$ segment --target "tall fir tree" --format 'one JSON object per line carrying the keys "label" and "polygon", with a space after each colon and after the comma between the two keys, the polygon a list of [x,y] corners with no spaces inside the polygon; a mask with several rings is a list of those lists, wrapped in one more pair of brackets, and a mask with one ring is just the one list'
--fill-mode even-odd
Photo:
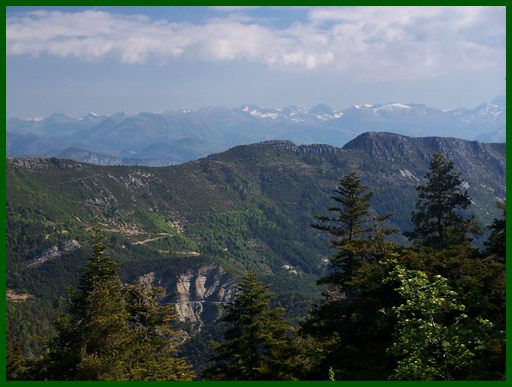
{"label": "tall fir tree", "polygon": [[211,360],[215,363],[213,367],[206,371],[206,378],[220,380],[284,380],[290,379],[291,337],[291,330],[283,316],[283,308],[270,308],[270,300],[272,296],[268,291],[268,286],[258,281],[254,273],[250,272],[243,277],[239,285],[235,300],[228,305],[222,321],[228,323],[229,327],[224,335],[224,343],[213,342],[214,355]]}
{"label": "tall fir tree", "polygon": [[470,243],[470,232],[476,221],[470,217],[465,219],[459,214],[470,206],[471,201],[466,191],[462,187],[462,180],[460,174],[454,172],[453,162],[447,159],[440,153],[434,153],[430,165],[430,170],[427,174],[425,184],[417,187],[418,195],[416,210],[412,214],[412,222],[415,227],[413,231],[405,233],[412,241],[425,246],[437,249],[442,249],[455,244]]}
{"label": "tall fir tree", "polygon": [[332,236],[331,245],[336,251],[331,260],[330,272],[317,282],[325,287],[322,300],[313,310],[310,316],[302,325],[302,334],[314,336],[322,350],[316,352],[320,354],[309,378],[320,379],[332,368],[340,380],[355,379],[379,379],[390,367],[384,355],[389,338],[389,323],[381,319],[378,311],[393,299],[392,288],[382,285],[380,276],[385,274],[373,269],[378,261],[394,251],[395,246],[386,240],[386,236],[397,231],[380,225],[391,215],[381,216],[371,216],[369,203],[372,193],[361,183],[361,179],[357,172],[353,171],[341,179],[332,198],[337,205],[327,209],[335,215],[317,217],[320,223],[312,226],[328,233]]}
{"label": "tall fir tree", "polygon": [[57,334],[49,344],[49,351],[44,363],[46,370],[42,373],[48,380],[130,380],[130,345],[133,340],[133,334],[129,327],[125,289],[117,274],[119,264],[105,254],[106,247],[103,236],[99,228],[94,228],[91,233],[93,252],[91,258],[87,261],[77,290],[73,291],[69,313],[60,312],[55,323]]}
{"label": "tall fir tree", "polygon": [[105,254],[106,245],[100,229],[96,227],[92,231],[93,253],[84,266],[82,276],[77,290],[72,291],[71,305],[68,312],[59,312],[55,325],[57,335],[49,341],[48,352],[37,367],[38,378],[53,380],[99,380],[108,381],[137,380],[190,380],[194,374],[184,360],[171,357],[177,345],[175,332],[168,325],[174,315],[170,307],[158,305],[158,300],[161,290],[139,286],[124,286],[118,275],[119,264]]}
{"label": "tall fir tree", "polygon": [[342,177],[331,198],[337,204],[327,209],[333,214],[329,216],[316,216],[317,221],[312,227],[331,234],[330,246],[335,249],[335,255],[330,259],[331,269],[328,275],[319,280],[319,284],[325,284],[330,286],[329,292],[343,292],[346,284],[354,270],[364,262],[364,252],[368,246],[367,240],[378,231],[381,235],[385,235],[396,231],[388,228],[380,227],[379,223],[388,219],[390,215],[380,217],[370,215],[370,200],[374,193],[362,184],[360,175],[353,169],[348,175]]}
{"label": "tall fir tree", "polygon": [[504,368],[504,342],[505,306],[504,233],[505,221],[497,218],[490,228],[491,232],[489,240],[486,244],[488,257],[483,258],[481,253],[471,245],[471,234],[480,232],[474,217],[464,217],[463,212],[468,209],[471,202],[467,192],[463,190],[461,175],[453,171],[453,163],[439,153],[435,153],[432,158],[430,171],[426,176],[427,182],[418,188],[419,199],[411,218],[416,228],[411,232],[403,233],[416,243],[409,254],[408,264],[432,274],[445,276],[465,304],[468,316],[475,318],[482,315],[493,323],[492,337],[488,337],[485,348],[477,362],[472,362],[471,378],[494,379],[502,377]]}
{"label": "tall fir tree", "polygon": [[162,305],[158,302],[164,295],[164,289],[147,282],[141,281],[137,284],[128,286],[128,310],[130,317],[130,327],[136,331],[132,348],[134,359],[134,365],[131,371],[132,379],[138,380],[161,381],[190,380],[195,376],[189,364],[183,358],[177,358],[175,354],[184,337],[173,329],[170,324],[175,319],[175,308],[170,305]]}

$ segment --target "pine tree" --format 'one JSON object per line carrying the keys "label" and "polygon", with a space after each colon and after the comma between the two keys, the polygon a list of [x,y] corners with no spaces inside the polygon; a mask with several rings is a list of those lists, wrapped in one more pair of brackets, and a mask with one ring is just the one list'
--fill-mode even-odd
{"label": "pine tree", "polygon": [[38,378],[57,380],[189,380],[194,376],[189,366],[184,360],[173,357],[180,336],[170,328],[169,324],[174,315],[171,307],[159,305],[158,300],[163,294],[163,289],[140,285],[127,286],[122,283],[118,275],[119,264],[105,254],[106,244],[99,228],[94,228],[91,233],[93,252],[85,265],[78,289],[73,291],[69,312],[60,311],[55,323],[57,334],[49,343],[48,352],[37,368]]}
{"label": "pine tree", "polygon": [[312,227],[328,232],[335,238],[330,241],[333,246],[339,246],[341,241],[353,241],[369,231],[368,224],[370,220],[369,215],[369,210],[370,206],[369,201],[373,194],[366,186],[362,185],[360,175],[353,169],[349,174],[343,177],[340,181],[338,186],[335,190],[335,194],[330,198],[341,205],[328,208],[328,210],[335,213],[335,217],[321,216],[315,217],[323,223],[321,224],[316,224]]}
{"label": "pine tree", "polygon": [[[362,184],[359,174],[354,170],[341,179],[331,199],[335,201],[337,205],[327,209],[334,214],[330,216],[315,216],[319,223],[313,224],[312,227],[329,233],[332,238],[329,245],[337,251],[330,261],[331,269],[330,273],[319,281],[319,284],[325,284],[330,286],[329,291],[338,293],[343,291],[354,270],[365,261],[365,252],[368,246],[367,240],[376,234],[376,230],[383,236],[396,231],[392,229],[380,227],[379,223],[388,219],[390,215],[382,216],[371,216],[369,202],[374,193]],[[340,297],[341,293],[334,296]]]}
{"label": "pine tree", "polygon": [[130,346],[133,341],[133,334],[128,325],[125,289],[117,274],[119,265],[104,253],[106,247],[100,230],[96,227],[91,234],[93,245],[93,254],[84,267],[78,290],[72,292],[72,299],[69,313],[59,312],[55,325],[58,334],[49,342],[49,352],[44,362],[46,370],[43,374],[49,379],[60,380],[130,380]]}
{"label": "pine tree", "polygon": [[494,219],[493,223],[489,226],[490,234],[488,240],[485,244],[487,249],[487,253],[495,257],[499,260],[504,261],[506,256],[506,202],[497,202],[497,207],[501,209],[503,213],[503,217],[499,219]]}
{"label": "pine tree", "polygon": [[222,320],[229,324],[230,328],[224,333],[224,343],[213,343],[214,355],[211,360],[216,364],[206,372],[207,378],[221,380],[283,380],[290,379],[288,359],[290,359],[290,329],[283,316],[283,308],[270,308],[269,303],[272,296],[268,291],[268,286],[258,282],[254,273],[249,272],[243,278],[239,285],[236,300],[227,306],[225,315]]}
{"label": "pine tree", "polygon": [[131,349],[134,354],[135,363],[131,371],[132,379],[137,380],[167,381],[176,380],[191,380],[194,375],[189,364],[183,359],[175,357],[178,346],[183,340],[182,335],[172,329],[170,323],[175,319],[175,312],[174,307],[167,305],[162,305],[158,302],[164,295],[164,290],[149,283],[140,282],[139,284],[128,286],[128,310],[130,317],[130,326],[135,332],[135,339]]}
{"label": "pine tree", "polygon": [[430,170],[426,176],[427,182],[417,188],[419,198],[416,205],[416,210],[412,214],[412,221],[415,227],[413,231],[405,233],[412,241],[436,249],[442,249],[454,244],[466,243],[470,241],[469,234],[471,227],[475,224],[473,218],[462,219],[460,212],[467,209],[471,202],[467,192],[463,191],[461,186],[462,182],[460,175],[453,171],[453,162],[448,160],[440,153],[434,153],[430,166]]}
{"label": "pine tree", "polygon": [[380,318],[378,311],[393,299],[392,289],[381,284],[383,273],[373,269],[375,264],[381,259],[394,251],[395,245],[385,240],[386,236],[396,231],[379,225],[391,216],[371,216],[369,203],[372,193],[363,185],[357,172],[353,171],[341,179],[332,198],[338,205],[328,208],[335,216],[318,216],[320,223],[312,226],[328,233],[332,236],[331,245],[336,251],[331,260],[330,273],[318,281],[325,289],[321,303],[314,308],[310,316],[302,325],[302,333],[316,338],[322,350],[311,376],[315,378],[322,378],[331,366],[338,377],[342,380],[365,379],[378,379],[389,367],[384,356],[389,329],[388,324]]}

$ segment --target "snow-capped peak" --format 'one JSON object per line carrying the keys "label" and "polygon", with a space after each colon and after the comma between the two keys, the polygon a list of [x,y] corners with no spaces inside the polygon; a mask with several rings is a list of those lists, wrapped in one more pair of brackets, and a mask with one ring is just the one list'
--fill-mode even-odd
{"label": "snow-capped peak", "polygon": [[369,103],[361,105],[357,104],[353,105],[354,108],[359,110],[363,108],[368,109],[368,108],[372,108],[374,106],[371,104],[367,104]]}
{"label": "snow-capped peak", "polygon": [[486,115],[490,115],[496,117],[503,113],[504,109],[497,105],[490,103],[486,103],[481,105],[475,109],[479,115],[483,116]]}
{"label": "snow-capped peak", "polygon": [[328,121],[340,118],[345,114],[342,112],[332,112],[332,114],[327,114],[315,115],[313,116],[322,121]]}
{"label": "snow-capped peak", "polygon": [[253,104],[251,105],[243,105],[241,110],[246,113],[250,114],[252,117],[263,118],[269,118],[274,120],[280,117],[281,109],[275,108],[270,108],[259,106]]}
{"label": "snow-capped peak", "polygon": [[375,110],[399,110],[410,109],[412,108],[408,105],[400,103],[392,103],[381,106]]}
{"label": "snow-capped peak", "polygon": [[256,110],[256,109],[254,109],[250,111],[249,110],[249,114],[254,117],[266,118],[275,119],[278,117],[278,113],[274,112],[262,112]]}
{"label": "snow-capped peak", "polygon": [[77,119],[78,121],[82,121],[86,119],[99,117],[99,115],[93,112],[89,112],[88,114],[84,116]]}

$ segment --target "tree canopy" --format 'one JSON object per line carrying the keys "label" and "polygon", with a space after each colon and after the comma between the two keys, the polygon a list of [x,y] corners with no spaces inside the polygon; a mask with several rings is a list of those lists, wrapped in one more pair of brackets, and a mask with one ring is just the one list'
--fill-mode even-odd
{"label": "tree canopy", "polygon": [[252,272],[248,272],[243,278],[237,288],[236,300],[227,305],[222,321],[228,324],[223,343],[213,342],[214,353],[213,360],[214,366],[206,372],[208,379],[233,380],[285,380],[290,378],[290,366],[289,361],[290,357],[291,329],[283,317],[283,308],[270,308],[270,300],[272,296],[268,291],[268,286],[258,281],[256,275]]}
{"label": "tree canopy", "polygon": [[106,245],[100,229],[96,226],[91,233],[93,248],[92,255],[85,264],[78,289],[71,291],[72,298],[68,311],[60,311],[55,322],[56,336],[49,341],[47,354],[38,364],[37,371],[42,378],[53,380],[186,380],[191,378],[193,374],[187,364],[182,359],[173,359],[169,357],[176,345],[168,324],[172,315],[168,307],[162,307],[157,302],[158,289],[145,289],[135,286],[128,287],[122,283],[118,275],[119,264],[111,259],[105,252]]}
{"label": "tree canopy", "polygon": [[469,242],[469,233],[474,222],[473,218],[463,218],[461,212],[469,207],[471,202],[467,192],[463,190],[461,175],[455,172],[453,162],[447,159],[440,153],[434,153],[430,165],[430,170],[427,174],[425,183],[417,187],[418,199],[415,210],[412,214],[412,221],[415,227],[413,231],[405,233],[412,241],[433,248],[444,248],[454,244]]}

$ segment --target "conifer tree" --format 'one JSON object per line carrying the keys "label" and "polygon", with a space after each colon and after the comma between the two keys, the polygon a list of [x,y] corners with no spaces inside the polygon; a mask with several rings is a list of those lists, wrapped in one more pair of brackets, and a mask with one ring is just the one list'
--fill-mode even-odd
{"label": "conifer tree", "polygon": [[325,284],[330,285],[330,291],[334,292],[335,288],[342,292],[355,268],[364,262],[364,256],[368,246],[367,240],[378,231],[382,236],[396,231],[388,228],[381,227],[377,224],[388,219],[390,215],[384,216],[371,216],[369,211],[370,207],[369,202],[374,193],[362,184],[359,174],[353,170],[341,179],[331,198],[337,205],[327,208],[334,215],[328,216],[315,216],[319,222],[311,226],[317,229],[328,232],[331,236],[330,246],[335,249],[335,255],[330,259],[331,267],[330,273],[319,281],[319,284]]}
{"label": "conifer tree", "polygon": [[159,305],[158,301],[163,289],[139,285],[127,286],[122,283],[118,275],[119,264],[105,254],[106,244],[99,228],[94,228],[91,234],[93,245],[93,253],[85,265],[78,289],[73,292],[69,313],[59,312],[55,325],[58,334],[49,342],[48,353],[38,366],[38,377],[45,379],[60,380],[189,380],[194,376],[189,366],[184,360],[173,357],[180,336],[168,326],[174,315],[171,307]]}
{"label": "conifer tree", "polygon": [[467,209],[471,202],[467,192],[462,190],[460,174],[453,171],[453,162],[447,159],[440,153],[434,153],[430,166],[430,170],[427,174],[425,184],[417,187],[419,198],[416,205],[416,210],[412,214],[412,221],[415,227],[413,231],[405,233],[412,241],[436,249],[442,249],[454,244],[466,243],[470,241],[468,234],[475,223],[473,218],[464,219],[459,213]]}
{"label": "conifer tree", "polygon": [[331,366],[336,374],[341,380],[366,379],[377,379],[389,368],[384,357],[389,329],[388,324],[380,319],[379,310],[393,299],[392,289],[381,284],[382,277],[362,280],[369,273],[377,273],[371,266],[395,250],[395,245],[385,240],[386,236],[397,230],[380,226],[389,216],[371,216],[369,203],[372,193],[363,185],[357,172],[353,171],[342,178],[332,198],[337,204],[328,210],[335,215],[316,217],[321,223],[312,226],[327,232],[332,236],[331,245],[336,251],[331,259],[330,272],[317,282],[325,287],[321,303],[314,308],[310,316],[302,325],[302,333],[314,336],[322,348],[316,368],[311,376],[315,378],[322,378]]}
{"label": "conifer tree", "polygon": [[333,246],[339,246],[342,241],[346,241],[350,242],[357,239],[361,239],[361,235],[368,232],[369,214],[369,210],[370,206],[369,201],[373,194],[366,186],[362,185],[361,179],[358,173],[354,169],[350,173],[342,178],[335,190],[335,194],[330,197],[339,205],[328,208],[328,210],[334,213],[334,216],[319,216],[315,217],[322,223],[313,225],[313,227],[324,231],[328,231],[333,237],[331,241]]}
{"label": "conifer tree", "polygon": [[221,320],[229,324],[229,329],[224,333],[224,343],[212,343],[214,351],[213,361],[215,365],[206,372],[208,379],[227,380],[285,380],[290,378],[288,361],[290,357],[290,329],[283,316],[283,308],[270,308],[269,303],[272,296],[268,291],[268,286],[258,281],[254,273],[250,272],[243,277],[239,285],[235,300],[226,307],[226,315]]}
{"label": "conifer tree", "polygon": [[91,234],[93,245],[93,254],[84,267],[78,290],[73,291],[69,313],[60,312],[55,323],[57,335],[49,344],[49,353],[45,360],[46,372],[46,378],[57,380],[126,380],[130,378],[130,345],[133,340],[133,334],[128,325],[128,316],[125,291],[124,287],[117,275],[119,265],[104,253],[106,246],[99,228],[94,228]]}
{"label": "conifer tree", "polygon": [[128,286],[128,310],[130,317],[130,326],[135,332],[134,342],[131,348],[134,354],[135,363],[131,371],[132,379],[137,380],[169,381],[174,380],[191,380],[194,375],[189,364],[183,359],[174,356],[183,339],[182,335],[172,329],[170,323],[175,319],[175,312],[174,307],[167,305],[162,305],[158,302],[164,295],[164,289],[142,281],[138,284]]}

